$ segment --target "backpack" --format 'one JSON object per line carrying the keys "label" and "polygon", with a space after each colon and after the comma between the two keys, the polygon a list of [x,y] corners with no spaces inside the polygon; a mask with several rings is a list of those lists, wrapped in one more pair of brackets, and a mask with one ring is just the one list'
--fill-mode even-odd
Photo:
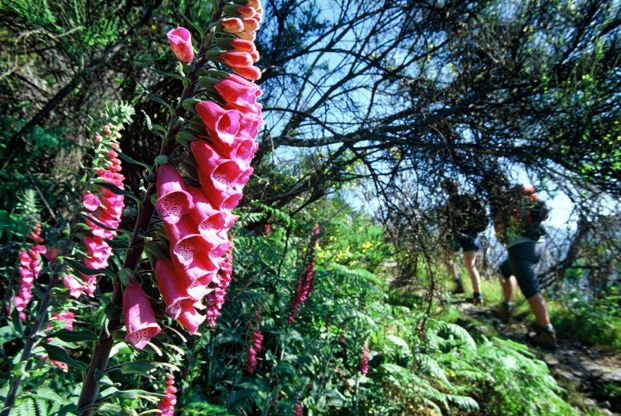
{"label": "backpack", "polygon": [[519,228],[520,233],[532,239],[537,240],[540,236],[545,235],[545,230],[540,224],[547,219],[549,214],[549,209],[545,203],[538,198],[534,188],[530,185],[519,185],[510,189],[510,206],[513,210],[512,215],[513,220],[512,223]]}
{"label": "backpack", "polygon": [[468,234],[476,234],[484,231],[487,227],[489,221],[484,203],[481,199],[468,195],[455,195],[450,198],[450,210],[449,214],[453,222],[453,226],[456,231]]}

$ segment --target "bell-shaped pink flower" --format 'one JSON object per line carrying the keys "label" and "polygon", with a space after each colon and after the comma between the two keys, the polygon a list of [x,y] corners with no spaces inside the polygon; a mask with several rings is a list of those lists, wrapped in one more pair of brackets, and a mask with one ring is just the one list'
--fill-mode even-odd
{"label": "bell-shaped pink flower", "polygon": [[251,345],[248,349],[247,354],[246,370],[247,370],[249,374],[253,374],[256,369],[257,365],[257,352]]}
{"label": "bell-shaped pink flower", "polygon": [[[261,71],[256,66],[249,64],[251,65],[243,65],[235,66],[229,65],[234,72],[244,78],[251,80],[259,80],[261,77]],[[249,58],[252,64],[252,57],[248,53]]]}
{"label": "bell-shaped pink flower", "polygon": [[238,18],[225,18],[220,21],[223,31],[224,31],[228,33],[238,33],[243,31],[244,27],[242,20]]}
{"label": "bell-shaped pink flower", "polygon": [[83,207],[89,211],[94,211],[98,208],[100,203],[99,199],[96,195],[87,192],[83,196]]}
{"label": "bell-shaped pink flower", "polygon": [[194,306],[184,308],[181,313],[177,320],[178,323],[187,330],[190,335],[194,335],[197,331],[201,324],[205,321],[206,317],[198,312]]}
{"label": "bell-shaped pink flower", "polygon": [[256,47],[254,43],[254,42],[248,40],[242,39],[235,39],[230,43],[230,47],[237,51],[242,52],[253,53],[251,52],[256,51]]}
{"label": "bell-shaped pink flower", "polygon": [[195,204],[194,208],[191,210],[190,215],[193,221],[198,224],[198,232],[205,238],[209,238],[209,234],[215,234],[225,238],[227,232],[234,224],[237,220],[239,216],[233,215],[230,211],[222,210],[216,210],[209,202],[200,189],[191,187],[188,190],[192,196]]}
{"label": "bell-shaped pink flower", "polygon": [[363,375],[367,374],[369,369],[368,364],[369,366],[369,349],[368,342],[365,342],[363,349],[363,352],[361,361],[360,366],[360,370]]}
{"label": "bell-shaped pink flower", "polygon": [[237,34],[238,37],[242,39],[254,42],[256,39],[256,32],[252,31],[248,32],[246,31],[242,31]]}
{"label": "bell-shaped pink flower", "polygon": [[168,164],[163,164],[159,169],[157,175],[157,191],[158,199],[156,203],[156,207],[160,216],[165,223],[174,224],[178,222],[182,216],[188,213],[193,207],[193,203],[191,195],[187,191],[182,178],[175,168]]}
{"label": "bell-shaped pink flower", "polygon": [[[171,248],[170,254],[176,274],[179,278],[183,280],[186,285],[188,294],[193,298],[198,299],[196,292],[192,290],[192,286],[208,284],[212,280],[214,275],[217,271],[219,266],[215,259],[207,253],[202,255],[200,261],[194,261],[189,264],[183,264]],[[203,292],[203,289],[198,288],[197,291]]]}
{"label": "bell-shaped pink flower", "polygon": [[206,239],[198,232],[196,224],[188,217],[184,217],[177,223],[173,225],[164,224],[164,230],[171,244],[171,250],[179,262],[185,266],[190,266],[195,263],[203,267],[207,270],[212,261],[210,257],[219,257],[227,250],[230,244],[229,242],[216,236],[210,239]]}
{"label": "bell-shaped pink flower", "polygon": [[211,138],[214,142],[220,141],[225,143],[232,144],[239,131],[242,115],[238,110],[226,110],[214,102],[210,101],[202,101],[195,105],[195,109],[208,130]]}
{"label": "bell-shaped pink flower", "polygon": [[256,99],[262,94],[261,90],[251,83],[245,84],[240,83],[235,80],[229,78],[221,81],[215,84],[214,87],[219,94],[228,105],[243,112],[249,111],[255,113],[257,112]]}
{"label": "bell-shaped pink flower", "polygon": [[243,196],[240,188],[228,187],[222,187],[222,183],[216,183],[211,176],[204,174],[199,171],[199,179],[205,194],[211,204],[218,209],[231,210],[236,207]]}
{"label": "bell-shaped pink flower", "polygon": [[262,349],[263,336],[261,332],[258,330],[254,330],[253,333],[253,348],[259,353]]}
{"label": "bell-shaped pink flower", "polygon": [[179,60],[185,63],[191,63],[194,59],[194,53],[191,40],[191,33],[185,27],[179,27],[168,32],[167,35],[171,49]]}
{"label": "bell-shaped pink flower", "polygon": [[247,6],[238,6],[237,11],[242,18],[251,18],[255,16],[256,14],[256,10],[252,7],[245,5]]}
{"label": "bell-shaped pink flower", "polygon": [[256,63],[260,61],[260,55],[258,51],[254,51],[250,53],[250,54],[253,60],[253,63]]}
{"label": "bell-shaped pink flower", "polygon": [[57,321],[62,322],[63,328],[72,331],[75,318],[75,314],[70,311],[66,311],[61,313],[52,313],[51,316],[50,321]]}
{"label": "bell-shaped pink flower", "polygon": [[243,18],[242,21],[244,26],[244,30],[245,32],[254,31],[258,30],[259,26],[259,22],[258,20],[251,17],[252,18]]}
{"label": "bell-shaped pink flower", "polygon": [[123,311],[127,333],[124,340],[138,349],[143,349],[153,336],[157,335],[161,330],[160,326],[156,322],[154,313],[146,295],[141,287],[132,279],[124,290],[123,297]]}
{"label": "bell-shaped pink flower", "polygon": [[182,305],[183,301],[190,300],[190,296],[187,294],[186,285],[182,278],[177,276],[172,263],[170,259],[165,258],[161,258],[157,260],[155,267],[155,274],[158,288],[162,296],[167,307],[166,309],[170,316],[176,320],[182,312]]}
{"label": "bell-shaped pink flower", "polygon": [[252,58],[249,53],[245,52],[233,51],[226,51],[221,53],[219,57],[222,62],[227,65],[231,67],[244,67],[251,66],[253,62],[252,63]]}
{"label": "bell-shaped pink flower", "polygon": [[206,142],[201,140],[194,140],[191,145],[192,152],[199,168],[199,174],[207,175],[211,178],[215,186],[221,189],[226,186],[242,186],[246,184],[253,171],[253,169],[247,165],[241,160],[234,160],[223,157]]}
{"label": "bell-shaped pink flower", "polygon": [[65,287],[69,290],[70,296],[75,298],[79,298],[80,296],[85,290],[84,284],[80,282],[73,276],[69,274],[66,274],[63,279],[63,283]]}

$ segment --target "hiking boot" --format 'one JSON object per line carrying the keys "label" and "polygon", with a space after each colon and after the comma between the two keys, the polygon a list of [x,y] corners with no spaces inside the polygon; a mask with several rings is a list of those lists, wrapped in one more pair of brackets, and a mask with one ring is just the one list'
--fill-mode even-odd
{"label": "hiking boot", "polygon": [[507,323],[510,321],[512,314],[513,308],[513,304],[510,302],[502,302],[497,308],[493,309],[493,313],[499,318],[500,318],[503,323]]}
{"label": "hiking boot", "polygon": [[472,304],[476,306],[481,306],[484,304],[483,299],[481,293],[477,292],[475,292],[473,293]]}
{"label": "hiking boot", "polygon": [[542,327],[536,324],[535,323],[532,327],[534,334],[529,334],[529,338],[533,344],[537,345],[544,348],[555,350],[557,347],[557,340],[555,332],[551,325],[549,328]]}

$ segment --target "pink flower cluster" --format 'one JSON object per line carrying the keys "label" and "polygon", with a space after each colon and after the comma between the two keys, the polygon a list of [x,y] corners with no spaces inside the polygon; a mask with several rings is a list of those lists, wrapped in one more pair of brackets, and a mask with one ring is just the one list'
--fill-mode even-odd
{"label": "pink flower cluster", "polygon": [[[112,253],[112,249],[106,240],[114,238],[117,234],[116,230],[120,224],[124,203],[124,196],[115,193],[107,187],[100,185],[95,193],[87,192],[83,195],[83,206],[86,212],[86,224],[90,227],[90,231],[86,234],[83,241],[87,254],[83,261],[84,266],[97,270],[105,269],[108,265],[108,260]],[[96,135],[96,141],[104,147],[100,156],[103,161],[103,166],[96,171],[98,181],[123,189],[124,176],[120,173],[122,169],[121,161],[118,157],[120,150],[112,131],[112,126],[106,124],[102,129],[104,136]],[[92,297],[96,288],[97,275],[82,274],[83,283],[71,274],[64,277],[64,285],[70,292],[71,296],[77,298],[84,292]]]}
{"label": "pink flower cluster", "polygon": [[[232,244],[227,233],[238,218],[231,213],[243,196],[242,191],[254,170],[249,166],[257,147],[255,140],[262,122],[260,105],[255,101],[262,93],[255,84],[243,78],[258,79],[253,69],[236,71],[237,65],[229,65],[240,75],[219,73],[219,79],[210,81],[216,94],[210,100],[203,100],[195,105],[195,110],[203,124],[206,134],[195,138],[190,145],[191,153],[195,162],[199,187],[187,185],[176,168],[167,163],[160,166],[157,175],[157,195],[156,208],[163,223],[164,232],[169,243],[169,257],[157,259],[155,267],[156,281],[169,315],[191,334],[195,334],[202,323],[207,320],[212,327],[220,313],[232,275]],[[192,47],[189,32],[182,27],[170,34],[177,36],[184,41],[176,45],[171,39],[171,47],[180,60]],[[250,6],[236,6],[233,12],[257,15],[258,2],[252,1]],[[247,41],[246,48],[254,47],[253,41]],[[233,48],[234,40],[227,46]],[[198,312],[205,309],[205,314]]]}
{"label": "pink flower cluster", "polygon": [[244,5],[232,5],[224,11],[230,16],[220,19],[220,27],[223,32],[234,34],[238,37],[233,40],[227,45],[230,50],[226,50],[220,54],[220,61],[231,68],[235,73],[247,79],[254,80],[258,80],[261,76],[260,70],[253,64],[259,61],[260,57],[253,42],[256,40],[256,32],[262,19],[263,11],[258,0],[250,0]]}
{"label": "pink flower cluster", "polygon": [[247,357],[246,368],[249,374],[253,374],[256,369],[257,365],[257,354],[262,350],[263,334],[258,330],[254,330],[252,337],[252,345],[248,348]]}
{"label": "pink flower cluster", "polygon": [[288,320],[290,324],[294,322],[300,305],[304,303],[307,299],[309,294],[312,290],[313,286],[315,259],[315,244],[319,236],[319,227],[316,223],[313,228],[313,232],[310,237],[307,251],[309,260],[307,265],[305,274],[302,277],[298,279],[295,294],[291,301],[291,311]]}
{"label": "pink flower cluster", "polygon": [[217,319],[220,315],[220,311],[225,301],[226,296],[232,277],[233,268],[232,247],[225,253],[220,264],[220,268],[218,272],[218,281],[214,281],[214,286],[213,291],[207,294],[206,299],[207,308],[206,309],[206,316],[208,324],[212,327],[214,327]]}
{"label": "pink flower cluster", "polygon": [[303,416],[303,411],[302,407],[300,403],[297,403],[295,406],[295,416]]}
{"label": "pink flower cluster", "polygon": [[368,342],[365,342],[363,349],[362,357],[360,365],[360,370],[363,375],[366,375],[368,372],[369,366],[368,368],[369,362],[369,349]]}
{"label": "pink flower cluster", "polygon": [[[26,318],[26,314],[25,310],[33,297],[32,292],[34,284],[34,280],[37,279],[41,271],[41,266],[40,255],[46,254],[46,246],[39,244],[44,242],[40,235],[41,231],[40,223],[37,221],[29,237],[38,244],[34,244],[27,250],[21,250],[18,256],[20,265],[19,268],[19,287],[18,292],[13,298],[13,303],[19,315],[20,321],[25,322]],[[9,304],[6,309],[10,309]]]}
{"label": "pink flower cluster", "polygon": [[176,396],[177,389],[174,384],[174,378],[173,374],[168,373],[167,376],[166,388],[164,393],[164,397],[160,403],[158,404],[158,408],[161,412],[162,416],[174,416],[174,407],[177,401]]}

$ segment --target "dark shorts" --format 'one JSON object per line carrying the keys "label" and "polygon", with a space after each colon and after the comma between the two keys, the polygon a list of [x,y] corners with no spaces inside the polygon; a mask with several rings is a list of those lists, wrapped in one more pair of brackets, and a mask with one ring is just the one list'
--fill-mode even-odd
{"label": "dark shorts", "polygon": [[464,252],[471,251],[479,251],[481,248],[477,240],[477,235],[457,233],[447,235],[447,240],[449,247],[450,251],[456,251],[463,250]]}
{"label": "dark shorts", "polygon": [[536,246],[536,242],[532,241],[522,243],[509,247],[508,252],[508,258],[499,265],[500,272],[504,279],[513,275],[516,279],[521,291],[526,299],[527,299],[540,292],[539,284],[535,270],[535,266],[540,258],[540,253]]}

